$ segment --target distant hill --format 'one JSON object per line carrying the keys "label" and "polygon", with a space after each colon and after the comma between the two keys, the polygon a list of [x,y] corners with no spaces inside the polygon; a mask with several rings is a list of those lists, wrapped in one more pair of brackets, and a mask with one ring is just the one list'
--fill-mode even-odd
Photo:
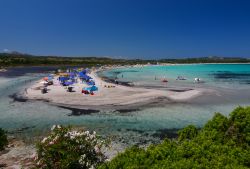
{"label": "distant hill", "polygon": [[17,52],[13,52],[9,53],[0,53],[0,66],[19,66],[24,65],[22,66],[28,65],[26,66],[37,65],[87,65],[91,66],[100,65],[113,65],[117,64],[121,65],[136,64],[144,64],[151,63],[149,64],[166,63],[220,63],[250,63],[250,59],[244,58],[236,58],[232,57],[232,58],[213,56],[196,58],[170,59],[151,60],[133,59],[117,59],[105,57],[70,57],[48,56],[36,56],[28,54],[25,54]]}
{"label": "distant hill", "polygon": [[210,56],[208,57],[191,58],[174,59],[163,59],[159,60],[160,62],[175,63],[250,63],[250,59],[249,58],[237,57],[224,57],[214,56]]}
{"label": "distant hill", "polygon": [[13,53],[0,53],[0,66],[15,66],[26,65],[28,66],[35,65],[83,65],[95,66],[96,65],[106,65],[123,64],[121,65],[130,64],[137,64],[135,63],[145,64],[149,62],[146,60],[133,60],[119,59],[115,59],[104,57],[70,57],[50,56],[36,56],[27,54]]}

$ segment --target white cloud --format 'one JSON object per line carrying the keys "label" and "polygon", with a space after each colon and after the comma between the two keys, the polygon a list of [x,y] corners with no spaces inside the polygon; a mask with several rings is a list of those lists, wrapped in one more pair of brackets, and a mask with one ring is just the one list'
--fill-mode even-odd
{"label": "white cloud", "polygon": [[8,49],[3,49],[3,52],[7,53],[11,51]]}

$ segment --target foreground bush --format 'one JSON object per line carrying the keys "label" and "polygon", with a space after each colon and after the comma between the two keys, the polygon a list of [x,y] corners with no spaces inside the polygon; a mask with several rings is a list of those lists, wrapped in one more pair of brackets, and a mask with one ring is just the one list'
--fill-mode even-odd
{"label": "foreground bush", "polygon": [[8,142],[6,132],[2,129],[0,127],[0,151],[5,149],[3,148],[8,145]]}
{"label": "foreground bush", "polygon": [[157,169],[162,168],[174,168],[178,169],[193,168],[238,168],[236,169],[250,168],[250,107],[245,108],[239,107],[232,112],[228,118],[219,113],[216,113],[212,120],[208,121],[206,125],[199,131],[193,126],[189,126],[178,132],[179,138],[175,140],[169,140],[167,139],[158,145],[152,145],[145,150],[137,147],[133,147],[120,154],[111,161],[104,164],[98,168],[104,169],[113,168],[111,169],[134,168],[153,168]]}
{"label": "foreground bush", "polygon": [[39,168],[53,168],[62,169],[64,168],[75,169],[95,168],[105,160],[105,155],[101,152],[101,148],[104,146],[104,142],[97,136],[95,132],[91,133],[88,131],[72,130],[69,127],[53,126],[51,130],[52,130],[49,136],[44,138],[41,142],[37,144],[37,164]]}

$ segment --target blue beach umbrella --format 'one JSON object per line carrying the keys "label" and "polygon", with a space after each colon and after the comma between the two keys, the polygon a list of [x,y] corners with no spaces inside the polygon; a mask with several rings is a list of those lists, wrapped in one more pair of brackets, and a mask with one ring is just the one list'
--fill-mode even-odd
{"label": "blue beach umbrella", "polygon": [[64,83],[65,86],[73,85],[75,83],[73,82],[67,81],[65,82]]}
{"label": "blue beach umbrella", "polygon": [[93,85],[90,90],[93,91],[98,91],[98,87],[97,87]]}

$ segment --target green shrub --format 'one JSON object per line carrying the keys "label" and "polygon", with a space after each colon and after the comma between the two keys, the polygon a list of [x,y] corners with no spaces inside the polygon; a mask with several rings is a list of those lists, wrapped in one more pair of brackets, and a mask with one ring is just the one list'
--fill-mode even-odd
{"label": "green shrub", "polygon": [[40,168],[49,168],[66,169],[96,168],[99,164],[104,163],[105,157],[101,150],[105,144],[103,140],[98,136],[97,136],[95,132],[91,133],[89,131],[73,130],[69,127],[53,126],[51,132],[48,137],[45,137],[42,141],[37,144],[37,166]]}
{"label": "green shrub", "polygon": [[190,125],[188,126],[183,129],[179,131],[178,132],[178,140],[181,141],[187,139],[191,140],[192,138],[196,137],[198,133],[198,129],[193,125]]}
{"label": "green shrub", "polygon": [[250,107],[242,108],[244,107],[238,107],[230,114],[228,118],[219,113],[215,114],[212,120],[208,121],[202,129],[198,131],[195,126],[189,126],[178,132],[180,138],[172,140],[167,139],[158,145],[152,145],[145,149],[134,147],[128,149],[123,153],[120,154],[110,161],[103,164],[98,168],[105,169],[111,169],[136,168],[151,169],[170,168],[177,169],[181,168],[185,169],[198,168],[238,168],[236,169],[250,168]]}
{"label": "green shrub", "polygon": [[9,144],[8,143],[6,132],[2,129],[0,127],[0,150],[4,150],[4,147]]}

